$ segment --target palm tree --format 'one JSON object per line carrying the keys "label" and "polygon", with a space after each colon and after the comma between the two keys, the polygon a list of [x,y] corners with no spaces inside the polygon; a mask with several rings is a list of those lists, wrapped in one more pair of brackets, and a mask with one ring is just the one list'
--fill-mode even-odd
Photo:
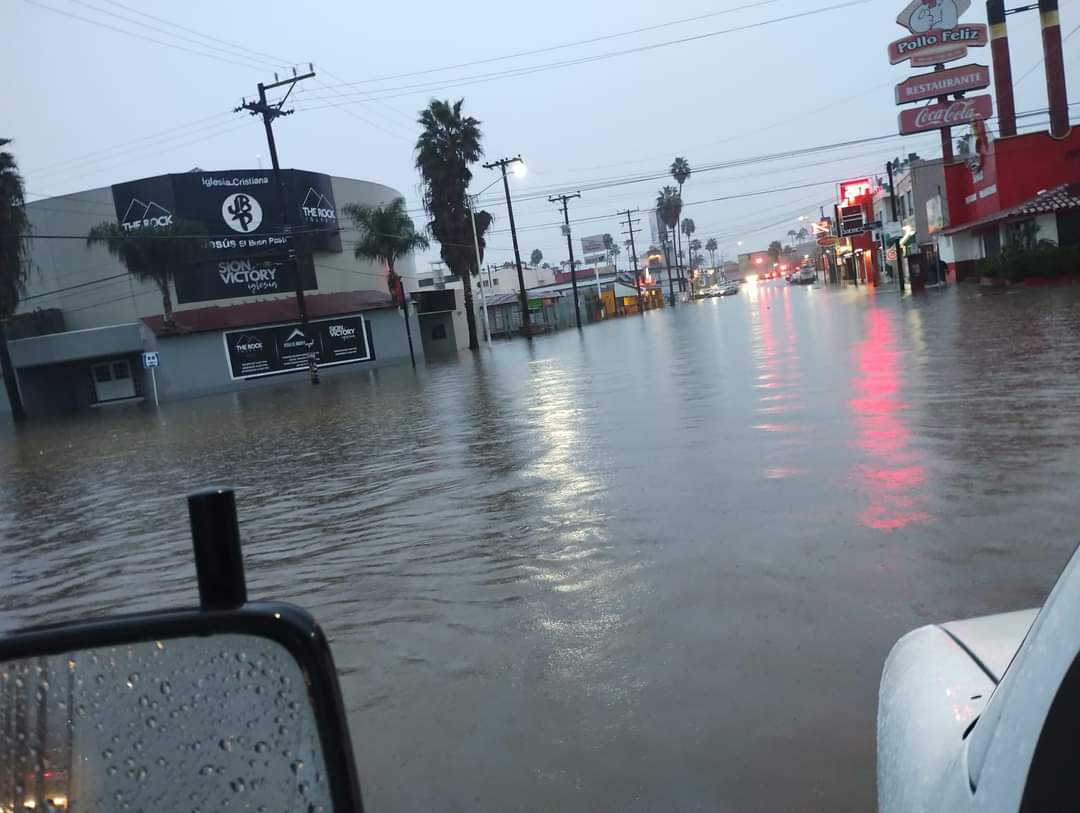
{"label": "palm tree", "polygon": [[665,255],[669,285],[669,294],[672,306],[676,303],[671,272],[670,256],[668,251],[669,243],[666,230],[670,230],[672,235],[671,241],[674,241],[681,215],[682,207],[681,196],[676,188],[671,186],[665,186],[658,195],[656,202],[656,210],[660,220],[666,228],[662,238]]}
{"label": "palm tree", "polygon": [[[15,370],[10,356],[3,323],[13,315],[24,289],[24,285],[29,268],[29,252],[27,240],[31,229],[25,210],[25,194],[24,183],[14,156],[10,153],[0,149],[0,367],[9,401],[13,420],[19,424],[27,418],[19,389]],[[10,143],[10,139],[0,139],[0,148]]]}
{"label": "palm tree", "polygon": [[[424,182],[423,203],[431,219],[427,228],[440,245],[440,252],[452,275],[461,280],[469,335],[469,349],[479,349],[473,300],[471,276],[479,273],[475,257],[470,207],[467,190],[473,175],[469,167],[482,157],[480,122],[475,117],[462,115],[463,98],[452,103],[448,100],[433,100],[420,113],[418,121],[422,130],[417,140],[415,165]],[[489,214],[477,212],[477,233],[481,232],[481,219],[491,223]]]}
{"label": "palm tree", "polygon": [[798,232],[794,229],[790,229],[787,233],[787,235],[792,242],[796,240],[798,236]]}
{"label": "palm tree", "polygon": [[[680,200],[681,200],[684,183],[691,177],[692,171],[688,161],[683,157],[676,157],[673,161],[669,169],[672,176],[677,183]],[[682,291],[682,250],[681,237],[676,233],[676,260],[677,270],[680,280],[680,288]]]}
{"label": "palm tree", "polygon": [[705,244],[705,250],[710,254],[710,264],[714,269],[716,266],[715,256],[718,249],[718,244],[715,238],[709,238]]}
{"label": "palm tree", "polygon": [[386,265],[388,290],[395,303],[405,306],[400,275],[396,274],[395,265],[398,260],[429,247],[427,236],[416,232],[413,222],[406,212],[405,199],[399,197],[386,205],[377,207],[348,204],[343,209],[343,213],[351,219],[360,236],[354,248],[355,259],[380,262]]}
{"label": "palm tree", "polygon": [[695,238],[690,242],[691,260],[691,268],[697,265],[701,259],[700,252],[703,246],[702,242],[700,240]]}
{"label": "palm tree", "polygon": [[543,256],[542,251],[538,249],[534,249],[531,254],[530,258],[531,264],[535,267],[539,266],[543,260]]}
{"label": "palm tree", "polygon": [[606,233],[602,236],[606,251],[614,267],[617,257],[621,252],[621,250],[610,233]]}
{"label": "palm tree", "polygon": [[[681,232],[686,235],[688,243],[696,230],[696,226],[692,218],[687,218],[682,221],[680,229]],[[688,247],[687,253],[688,266],[692,266],[692,256]]]}
{"label": "palm tree", "polygon": [[106,221],[91,229],[86,239],[87,247],[104,246],[108,253],[122,262],[130,274],[140,281],[156,284],[162,296],[163,328],[174,329],[173,306],[170,287],[178,277],[191,272],[195,263],[202,258],[205,250],[206,228],[201,224],[176,219],[170,228],[146,227],[133,231],[124,231],[118,223]]}
{"label": "palm tree", "polygon": [[406,212],[405,199],[398,197],[387,205],[374,207],[355,204],[347,204],[342,211],[351,219],[360,236],[354,248],[354,255],[357,260],[365,260],[385,263],[387,288],[393,300],[400,305],[404,317],[411,361],[415,367],[415,362],[409,314],[407,309],[404,286],[394,267],[397,261],[430,246],[427,237],[415,231],[413,222]]}
{"label": "palm tree", "polygon": [[798,231],[796,236],[799,242],[803,242],[809,237],[809,233],[805,226],[802,226]]}

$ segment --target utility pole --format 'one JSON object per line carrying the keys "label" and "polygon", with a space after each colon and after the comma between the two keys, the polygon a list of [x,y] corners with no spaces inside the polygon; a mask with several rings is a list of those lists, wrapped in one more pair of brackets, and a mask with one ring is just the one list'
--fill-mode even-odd
{"label": "utility pole", "polygon": [[[896,193],[894,179],[893,161],[888,161],[886,167],[890,190],[890,208],[892,221],[898,222],[897,212]],[[899,292],[904,294],[905,288],[905,283],[903,265],[903,259],[900,255],[899,244],[897,247],[897,273]]]}
{"label": "utility pole", "polygon": [[[247,110],[251,115],[262,117],[267,137],[278,203],[282,214],[282,227],[288,246],[287,265],[294,275],[296,300],[301,326],[308,348],[308,366],[311,384],[320,384],[314,339],[310,332],[303,287],[303,282],[297,252],[290,225],[291,217],[281,173],[272,124],[276,118],[292,114],[294,110],[282,110],[283,105],[298,82],[316,76],[312,66],[309,62],[309,73],[297,75],[294,68],[292,77],[280,81],[275,73],[275,81],[270,84],[258,83],[259,101],[249,103],[245,101],[233,111]],[[285,86],[289,87],[282,99],[275,105],[268,104],[265,92]]]}
{"label": "utility pole", "polygon": [[633,272],[639,312],[643,317],[644,313],[640,282],[640,271],[637,258],[634,237],[635,233],[640,233],[641,229],[635,229],[633,225],[641,223],[640,219],[632,219],[632,215],[640,209],[619,211],[618,215],[626,217],[627,230],[622,233],[629,236],[631,247],[631,265]]}
{"label": "utility pole", "polygon": [[568,215],[568,200],[581,197],[580,192],[570,195],[565,195],[549,197],[549,202],[554,203],[561,202],[564,219],[563,230],[567,238],[574,305],[577,328],[581,329],[581,318],[576,277],[575,265],[572,241],[572,235]]}
{"label": "utility pole", "polygon": [[525,163],[519,154],[515,157],[501,159],[482,165],[488,169],[499,167],[501,171],[510,225],[520,292],[522,331],[525,335],[531,335],[530,326],[530,316],[528,308],[528,295],[524,279],[509,186],[507,171],[507,166],[516,163]]}

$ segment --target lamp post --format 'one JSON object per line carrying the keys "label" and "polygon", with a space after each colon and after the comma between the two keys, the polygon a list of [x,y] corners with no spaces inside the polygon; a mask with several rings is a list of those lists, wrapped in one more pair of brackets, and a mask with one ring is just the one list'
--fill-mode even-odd
{"label": "lamp post", "polygon": [[514,173],[520,177],[525,174],[525,163],[519,155],[511,158],[504,158],[482,165],[486,168],[491,169],[498,167],[501,172],[508,212],[520,291],[520,297],[522,321],[522,330],[527,336],[530,332],[530,318],[528,308],[528,296],[524,280],[516,229],[508,180],[507,166],[517,164]]}

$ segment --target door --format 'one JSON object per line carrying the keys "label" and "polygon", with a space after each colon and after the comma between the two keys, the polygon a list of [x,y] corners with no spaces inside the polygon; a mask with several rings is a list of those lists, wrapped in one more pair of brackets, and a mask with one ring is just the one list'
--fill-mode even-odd
{"label": "door", "polygon": [[130,365],[128,359],[115,359],[93,364],[92,369],[96,391],[97,402],[104,402],[135,397],[135,387]]}

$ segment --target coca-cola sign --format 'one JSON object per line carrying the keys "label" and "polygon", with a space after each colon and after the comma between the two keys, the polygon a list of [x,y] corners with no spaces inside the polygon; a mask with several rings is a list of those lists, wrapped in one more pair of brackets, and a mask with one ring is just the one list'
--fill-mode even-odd
{"label": "coca-cola sign", "polygon": [[993,101],[990,95],[975,96],[943,104],[935,104],[919,108],[903,110],[899,117],[899,130],[901,135],[906,135],[964,125],[991,118],[993,114]]}

